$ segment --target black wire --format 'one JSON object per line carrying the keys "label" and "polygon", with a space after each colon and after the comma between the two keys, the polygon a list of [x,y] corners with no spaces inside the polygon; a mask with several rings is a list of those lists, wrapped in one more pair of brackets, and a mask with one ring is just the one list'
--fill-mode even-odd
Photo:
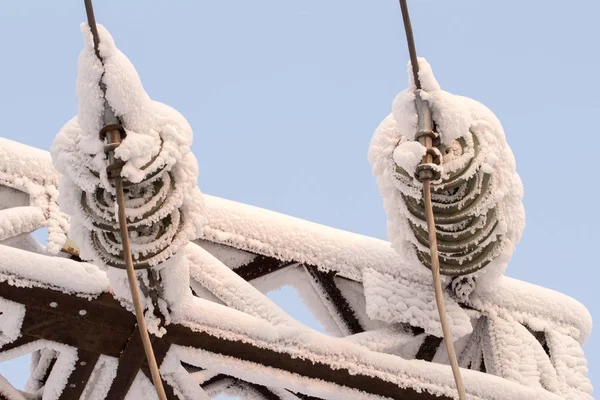
{"label": "black wire", "polygon": [[88,24],[91,30],[93,36],[94,48],[97,57],[102,61],[98,48],[99,44],[99,36],[93,8],[91,0],[84,0]]}
{"label": "black wire", "polygon": [[421,89],[421,86],[418,75],[419,69],[413,32],[406,0],[399,0],[400,5],[403,19],[403,23],[405,30],[407,42],[411,63],[415,85],[416,89]]}

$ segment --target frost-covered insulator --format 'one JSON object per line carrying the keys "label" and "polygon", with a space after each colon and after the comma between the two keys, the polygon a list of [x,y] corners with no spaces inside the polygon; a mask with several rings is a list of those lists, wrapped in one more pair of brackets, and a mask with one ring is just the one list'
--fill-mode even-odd
{"label": "frost-covered insulator", "polygon": [[[503,272],[524,227],[524,210],[522,204],[522,184],[516,172],[514,157],[506,142],[503,130],[497,118],[484,106],[471,99],[453,95],[440,90],[428,64],[420,60],[421,98],[427,102],[431,110],[436,132],[439,136],[433,152],[440,159],[436,170],[440,178],[432,182],[432,199],[437,235],[441,274],[452,276],[461,276],[475,273],[488,265],[479,275],[497,276]],[[389,235],[393,245],[400,252],[413,254],[420,264],[431,267],[429,243],[422,193],[422,185],[415,177],[415,173],[427,150],[415,139],[418,134],[414,84],[409,71],[409,88],[398,95],[394,101],[392,114],[381,123],[372,140],[369,158],[386,206]]]}
{"label": "frost-covered insulator", "polygon": [[[120,174],[123,180],[126,212],[133,259],[135,268],[163,267],[168,260],[190,241],[201,234],[203,201],[197,186],[198,169],[196,160],[190,149],[192,141],[192,131],[186,120],[174,109],[150,99],[144,90],[135,68],[115,46],[111,36],[103,27],[99,26],[101,63],[95,55],[92,37],[87,25],[82,25],[85,45],[79,58],[77,88],[79,104],[78,115],[62,128],[53,143],[52,154],[54,164],[63,175],[60,185],[59,205],[71,216],[69,236],[79,245],[81,257],[106,267],[125,268],[123,257],[113,182],[107,175],[108,160],[105,145],[99,134],[104,126],[105,100],[121,123],[123,131],[122,141],[114,151],[115,158],[121,162]],[[101,81],[107,90],[105,96],[99,85]],[[123,297],[128,297],[128,291],[123,290]]]}

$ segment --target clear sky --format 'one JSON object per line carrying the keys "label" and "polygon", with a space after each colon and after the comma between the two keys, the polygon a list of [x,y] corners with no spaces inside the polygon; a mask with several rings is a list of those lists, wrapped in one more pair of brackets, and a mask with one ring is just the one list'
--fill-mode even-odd
{"label": "clear sky", "polygon": [[[204,192],[375,237],[386,238],[385,218],[380,198],[365,155],[374,129],[390,110],[394,95],[406,87],[407,54],[398,4],[395,0],[215,1],[96,1],[96,18],[110,30],[117,44],[134,63],[150,96],[176,108],[187,117],[195,132],[194,150],[200,164],[200,187]],[[600,319],[598,296],[599,265],[596,253],[600,218],[595,206],[599,195],[595,149],[600,107],[600,57],[598,51],[600,2],[591,0],[555,1],[416,0],[409,2],[419,55],[427,57],[443,89],[477,99],[491,108],[502,121],[525,187],[527,227],[508,270],[508,275],[569,294],[586,305],[595,319]],[[79,23],[86,19],[82,1],[3,1],[0,10],[0,104],[2,112],[2,136],[47,150],[62,124],[76,113],[75,81],[77,56],[82,46]],[[593,383],[600,384],[600,336],[594,332],[585,347]],[[21,381],[28,371],[13,365],[0,367],[0,373]],[[295,308],[293,297],[278,295],[286,307]]]}

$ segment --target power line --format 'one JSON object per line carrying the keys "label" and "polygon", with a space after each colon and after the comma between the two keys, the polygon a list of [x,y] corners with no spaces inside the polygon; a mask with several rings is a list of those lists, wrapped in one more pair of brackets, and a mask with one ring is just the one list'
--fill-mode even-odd
{"label": "power line", "polygon": [[[109,177],[113,179],[116,192],[116,202],[118,206],[118,216],[119,228],[123,247],[122,251],[125,261],[129,284],[140,336],[151,373],[153,383],[160,400],[167,400],[160,374],[145,321],[137,284],[137,280],[133,265],[128,231],[124,197],[123,182],[120,175],[123,164],[115,158],[114,152],[119,145],[125,131],[110,107],[107,101],[104,97],[104,119],[105,125],[100,132],[100,136],[106,136],[108,144],[105,148],[110,164],[107,170]],[[84,0],[88,22],[93,38],[95,53],[99,60],[103,63],[99,50],[99,37],[91,0]],[[100,82],[100,86],[105,97],[105,86]]]}
{"label": "power line", "polygon": [[416,90],[416,106],[418,117],[417,137],[420,143],[426,147],[427,152],[417,170],[417,178],[423,185],[423,195],[428,233],[434,291],[444,339],[450,363],[460,400],[466,400],[466,394],[459,367],[449,326],[447,320],[441,281],[436,229],[431,198],[431,180],[436,172],[433,163],[432,149],[434,137],[438,135],[434,131],[434,125],[429,106],[421,97],[421,86],[418,73],[419,69],[413,32],[406,0],[399,0],[401,9]]}

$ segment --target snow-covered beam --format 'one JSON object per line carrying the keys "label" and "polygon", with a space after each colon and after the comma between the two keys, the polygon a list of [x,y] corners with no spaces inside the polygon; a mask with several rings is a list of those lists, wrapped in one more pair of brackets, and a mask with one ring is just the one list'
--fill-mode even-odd
{"label": "snow-covered beam", "polygon": [[32,400],[32,398],[14,388],[4,377],[0,375],[0,400]]}
{"label": "snow-covered beam", "polygon": [[261,255],[257,255],[253,260],[246,264],[234,269],[235,272],[247,281],[250,281],[267,275],[294,264],[296,262],[282,261],[275,258]]}
{"label": "snow-covered beam", "polygon": [[58,400],[79,400],[82,394],[98,360],[100,355],[97,353],[89,352],[84,350],[78,349],[77,354],[77,358],[74,369],[69,375],[67,382]]}
{"label": "snow-covered beam", "polygon": [[[106,398],[113,400],[124,399],[129,390],[138,371],[148,372],[144,354],[135,322],[135,317],[108,294],[103,294],[91,300],[49,289],[30,287],[15,287],[6,282],[0,282],[0,297],[26,305],[26,312],[21,327],[22,336],[12,342],[0,347],[0,352],[5,352],[39,339],[44,339],[78,348],[78,359],[59,398],[61,400],[77,400],[82,393],[101,353],[119,359],[116,377],[112,383]],[[153,338],[155,342],[155,353],[159,366],[168,351],[170,343]],[[163,382],[169,400],[178,400],[170,385]]]}
{"label": "snow-covered beam", "polygon": [[[117,371],[116,375],[106,396],[107,399],[123,400],[128,392],[145,360],[145,356],[142,341],[136,327],[132,333],[125,347],[119,357]],[[154,339],[153,335],[150,339]]]}
{"label": "snow-covered beam", "polygon": [[[172,344],[206,351],[218,355],[235,358],[250,365],[256,364],[291,373],[300,377],[328,382],[346,388],[358,390],[376,396],[409,400],[431,400],[450,399],[450,397],[438,396],[423,390],[418,390],[412,387],[401,387],[396,384],[377,377],[364,374],[335,366],[326,362],[314,362],[309,359],[297,357],[294,353],[294,349],[276,351],[266,348],[260,348],[250,343],[229,339],[224,336],[213,335],[209,332],[195,331],[190,328],[180,325],[174,325],[169,327],[167,336]],[[192,360],[186,360],[187,364]]]}
{"label": "snow-covered beam", "polygon": [[[51,289],[16,287],[2,281],[0,285],[0,297],[26,305],[26,311],[21,330],[26,336],[49,340],[75,347],[84,352],[98,355],[102,354],[114,357],[121,357],[131,340],[135,325],[135,318],[108,294],[103,294],[94,299],[82,298]],[[401,388],[396,384],[373,376],[351,373],[350,371],[325,362],[316,362],[295,357],[293,349],[278,351],[258,347],[251,343],[236,340],[208,331],[196,331],[181,325],[168,325],[167,333],[163,338],[155,340],[154,345],[158,362],[161,362],[172,344],[189,347],[210,352],[214,354],[239,358],[245,362],[255,363],[315,380],[321,380],[345,387],[384,397],[425,400],[442,398],[427,392],[418,393],[416,389],[411,387]],[[76,370],[77,374],[83,376],[87,369],[80,371]],[[143,364],[141,370],[145,370]]]}
{"label": "snow-covered beam", "polygon": [[332,313],[340,319],[344,326],[344,330],[349,334],[357,334],[365,331],[358,319],[354,311],[335,283],[336,271],[322,271],[317,266],[305,265],[304,267],[313,282],[317,292],[326,303],[330,305]]}
{"label": "snow-covered beam", "polygon": [[310,396],[294,393],[288,390],[285,390],[287,397],[283,398],[266,386],[256,384],[244,381],[240,379],[223,374],[218,374],[200,384],[204,388],[215,388],[225,386],[229,387],[233,385],[238,385],[242,387],[246,387],[250,390],[256,392],[266,400],[284,400],[289,398],[294,399],[309,400],[322,400],[322,399]]}

